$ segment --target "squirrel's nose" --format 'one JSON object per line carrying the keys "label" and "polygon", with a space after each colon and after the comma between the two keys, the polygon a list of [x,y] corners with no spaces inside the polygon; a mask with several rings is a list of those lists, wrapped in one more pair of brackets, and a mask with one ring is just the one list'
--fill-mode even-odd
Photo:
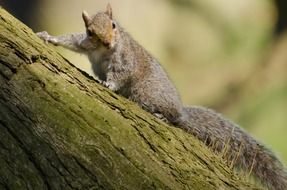
{"label": "squirrel's nose", "polygon": [[112,44],[108,42],[103,42],[103,44],[107,49],[111,49],[112,48]]}
{"label": "squirrel's nose", "polygon": [[107,42],[103,42],[103,44],[105,47],[109,47],[109,44],[111,44]]}

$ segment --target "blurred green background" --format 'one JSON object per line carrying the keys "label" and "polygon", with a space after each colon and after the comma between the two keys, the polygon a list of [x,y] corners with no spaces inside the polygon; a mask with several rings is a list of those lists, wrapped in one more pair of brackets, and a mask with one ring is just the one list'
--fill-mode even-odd
{"label": "blurred green background", "polygon": [[[179,90],[185,105],[201,105],[213,108],[239,124],[259,140],[263,142],[282,158],[287,163],[287,96],[287,5],[285,0],[199,0],[108,0],[87,0],[83,1],[73,0],[17,0],[5,1],[1,0],[1,5],[14,12],[16,16],[36,31],[46,30],[53,35],[84,31],[84,25],[81,16],[82,10],[87,10],[90,14],[104,10],[109,1],[112,5],[114,15],[124,28],[159,60],[167,71]],[[76,54],[61,48],[56,48],[74,64],[92,75],[90,64],[85,56]]]}

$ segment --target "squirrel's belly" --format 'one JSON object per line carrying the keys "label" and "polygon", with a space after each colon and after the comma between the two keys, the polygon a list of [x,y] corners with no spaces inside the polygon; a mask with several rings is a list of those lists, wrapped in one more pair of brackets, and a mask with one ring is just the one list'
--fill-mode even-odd
{"label": "squirrel's belly", "polygon": [[100,51],[94,51],[88,54],[89,61],[91,62],[92,69],[96,76],[98,76],[99,79],[103,81],[106,81],[106,76],[107,70],[106,72],[107,64],[108,64],[107,61],[104,61],[104,52]]}

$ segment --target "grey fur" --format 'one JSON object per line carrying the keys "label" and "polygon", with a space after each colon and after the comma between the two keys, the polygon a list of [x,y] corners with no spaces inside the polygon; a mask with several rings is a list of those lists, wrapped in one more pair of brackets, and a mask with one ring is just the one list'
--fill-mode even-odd
{"label": "grey fur", "polygon": [[219,153],[226,150],[225,158],[237,167],[246,171],[251,170],[251,173],[270,189],[275,190],[287,190],[287,175],[281,162],[267,149],[235,124],[227,120],[213,111],[205,108],[195,107],[184,108],[181,102],[179,94],[164,70],[156,59],[140,45],[127,33],[118,24],[112,17],[112,11],[109,5],[106,12],[101,12],[91,17],[84,10],[83,15],[87,33],[78,34],[70,34],[59,36],[51,36],[46,32],[37,33],[40,38],[55,45],[59,45],[77,52],[86,54],[92,64],[92,68],[104,85],[131,100],[138,103],[141,107],[157,116],[164,117],[169,122],[183,129],[192,134],[209,146],[215,151]]}

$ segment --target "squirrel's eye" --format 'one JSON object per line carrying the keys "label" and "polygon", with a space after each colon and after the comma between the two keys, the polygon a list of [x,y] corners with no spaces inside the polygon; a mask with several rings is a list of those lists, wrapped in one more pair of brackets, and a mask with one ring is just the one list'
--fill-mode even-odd
{"label": "squirrel's eye", "polygon": [[112,28],[115,29],[116,27],[116,25],[113,21],[112,23]]}

